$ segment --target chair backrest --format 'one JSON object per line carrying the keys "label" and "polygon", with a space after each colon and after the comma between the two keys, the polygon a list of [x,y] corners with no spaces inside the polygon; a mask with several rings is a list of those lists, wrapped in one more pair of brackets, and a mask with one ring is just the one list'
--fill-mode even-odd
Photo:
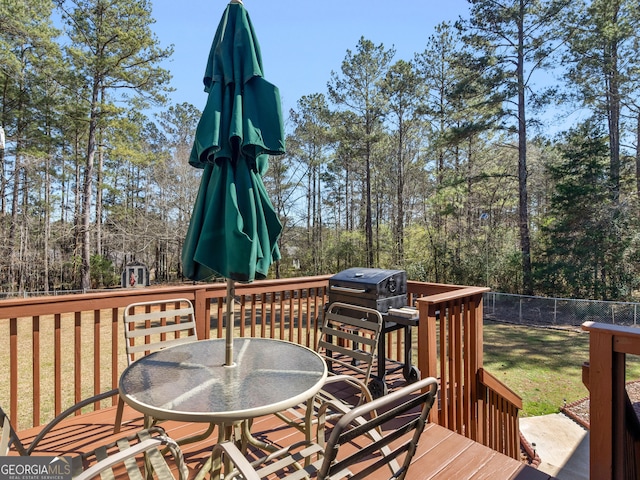
{"label": "chair backrest", "polygon": [[318,351],[327,361],[329,372],[360,376],[364,383],[368,383],[380,335],[384,325],[382,315],[374,309],[334,301],[325,311],[318,347]]}
{"label": "chair backrest", "polygon": [[179,298],[158,301],[140,302],[128,305],[124,311],[124,330],[127,359],[129,364],[144,355],[167,347],[198,340],[193,305],[188,299]]}
{"label": "chair backrest", "polygon": [[[438,387],[437,379],[429,377],[353,409],[341,417],[334,427],[326,443],[324,459],[318,474],[318,480],[329,480],[333,478],[343,478],[346,469],[352,472],[351,480],[368,478],[374,471],[387,467],[391,469],[389,478],[403,480],[415,453],[419,438],[424,429],[429,412],[436,398]],[[350,443],[349,448],[352,453],[344,457],[340,456],[340,446]],[[395,470],[391,465],[393,459],[398,460],[399,469]]]}

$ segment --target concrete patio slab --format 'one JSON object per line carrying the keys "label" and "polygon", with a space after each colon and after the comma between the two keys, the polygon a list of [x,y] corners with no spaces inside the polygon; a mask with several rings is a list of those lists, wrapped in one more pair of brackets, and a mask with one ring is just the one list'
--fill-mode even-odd
{"label": "concrete patio slab", "polygon": [[559,413],[547,415],[520,418],[520,430],[526,439],[534,448],[541,460],[538,469],[561,480],[589,480],[589,432],[584,428],[564,414]]}

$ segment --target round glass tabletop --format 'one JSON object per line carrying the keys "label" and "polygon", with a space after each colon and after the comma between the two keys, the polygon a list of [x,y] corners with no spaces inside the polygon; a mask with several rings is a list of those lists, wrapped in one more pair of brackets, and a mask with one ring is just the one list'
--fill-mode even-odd
{"label": "round glass tabletop", "polygon": [[203,340],[179,345],[152,353],[131,364],[121,375],[119,387],[123,399],[136,410],[160,419],[206,422],[238,421],[280,411],[303,402],[310,398],[321,388],[327,375],[327,368],[323,359],[314,351],[296,344],[280,340],[257,338],[234,338],[234,366],[225,366],[225,339]]}

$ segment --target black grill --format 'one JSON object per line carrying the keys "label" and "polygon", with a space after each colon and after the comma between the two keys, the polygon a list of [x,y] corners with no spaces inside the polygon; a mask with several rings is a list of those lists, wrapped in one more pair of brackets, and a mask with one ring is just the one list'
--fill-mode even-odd
{"label": "black grill", "polygon": [[406,272],[402,270],[391,270],[368,268],[352,268],[342,271],[330,278],[329,283],[329,304],[338,301],[374,309],[386,314],[390,308],[400,308],[407,305],[407,279]]}
{"label": "black grill", "polygon": [[[367,268],[351,268],[340,272],[329,279],[328,305],[338,302],[370,308],[378,311],[383,314],[384,325],[377,349],[378,363],[378,374],[376,378],[372,378],[369,387],[374,398],[386,394],[387,388],[385,381],[386,374],[399,369],[403,369],[403,375],[408,382],[413,382],[420,379],[420,371],[411,364],[411,327],[417,325],[418,315],[416,310],[407,308],[407,279],[406,272],[402,270],[391,270]],[[405,328],[404,363],[387,371],[385,354],[386,348],[386,333]],[[402,311],[394,311],[389,309],[402,309]],[[348,311],[343,313],[351,315]]]}

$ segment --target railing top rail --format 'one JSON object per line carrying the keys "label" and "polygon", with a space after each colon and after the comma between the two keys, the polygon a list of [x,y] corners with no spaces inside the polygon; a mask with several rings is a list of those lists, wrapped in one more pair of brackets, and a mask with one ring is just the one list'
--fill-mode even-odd
{"label": "railing top rail", "polygon": [[519,409],[521,410],[523,406],[522,399],[518,394],[502,383],[499,379],[483,368],[478,369],[479,381],[484,385],[492,390]]}
{"label": "railing top rail", "polygon": [[321,275],[323,276],[302,277],[271,280],[265,280],[248,283],[236,283],[235,292],[238,295],[265,292],[275,292],[285,290],[300,290],[300,289],[326,286],[331,275]]}
{"label": "railing top rail", "polygon": [[487,287],[481,287],[469,285],[450,284],[446,284],[431,282],[426,282],[414,280],[408,280],[408,284],[420,285],[427,286],[431,289],[435,289],[443,291],[447,291],[464,289],[469,288],[485,288],[490,289]]}
{"label": "railing top rail", "polygon": [[[186,285],[184,286],[154,287],[149,287],[138,289],[115,289],[107,291],[102,290],[98,292],[90,292],[78,294],[48,295],[29,297],[28,300],[29,304],[60,303],[74,302],[81,298],[85,301],[93,299],[127,297],[134,295],[139,296],[167,293],[174,293],[184,291],[194,291],[194,285]],[[0,300],[0,308],[5,308],[17,305],[24,305],[25,301],[24,297],[13,298]],[[215,284],[208,284],[201,287],[202,288],[210,287]],[[222,287],[224,290],[224,283]]]}
{"label": "railing top rail", "polygon": [[[123,307],[132,302],[134,298],[138,301],[165,299],[178,296],[193,300],[195,291],[200,288],[192,286],[154,287],[139,289],[115,289],[111,292],[103,292],[50,296],[0,300],[0,319],[28,316],[54,314],[116,308]],[[220,288],[224,291],[224,283]]]}
{"label": "railing top rail", "polygon": [[[625,354],[640,355],[640,328],[606,324],[589,321],[582,324],[582,329],[588,331],[590,335],[597,334],[612,336],[611,347],[611,351],[620,354]],[[590,357],[594,354],[591,346]],[[592,342],[590,345],[594,345]]]}
{"label": "railing top rail", "polygon": [[[123,307],[131,303],[133,297],[138,301],[160,300],[175,297],[183,297],[193,301],[195,297],[195,292],[205,291],[205,297],[224,297],[226,293],[226,283],[217,283],[199,283],[169,286],[128,289],[114,289],[110,291],[90,292],[82,294],[72,294],[23,298],[15,298],[0,300],[0,319],[28,316],[52,314]],[[237,284],[236,291],[238,295],[255,293],[274,292],[291,289],[295,290],[313,287],[320,287],[327,283],[330,275],[323,276],[304,277],[256,281],[249,284]]]}
{"label": "railing top rail", "polygon": [[582,323],[582,329],[592,333],[603,333],[613,335],[620,337],[632,338],[638,340],[640,343],[640,329],[636,327],[630,327],[617,325],[613,325],[590,321]]}
{"label": "railing top rail", "polygon": [[424,302],[428,304],[436,304],[476,295],[480,295],[490,291],[490,288],[486,287],[462,287],[455,289],[450,289],[448,291],[420,297],[416,300],[419,302]]}

